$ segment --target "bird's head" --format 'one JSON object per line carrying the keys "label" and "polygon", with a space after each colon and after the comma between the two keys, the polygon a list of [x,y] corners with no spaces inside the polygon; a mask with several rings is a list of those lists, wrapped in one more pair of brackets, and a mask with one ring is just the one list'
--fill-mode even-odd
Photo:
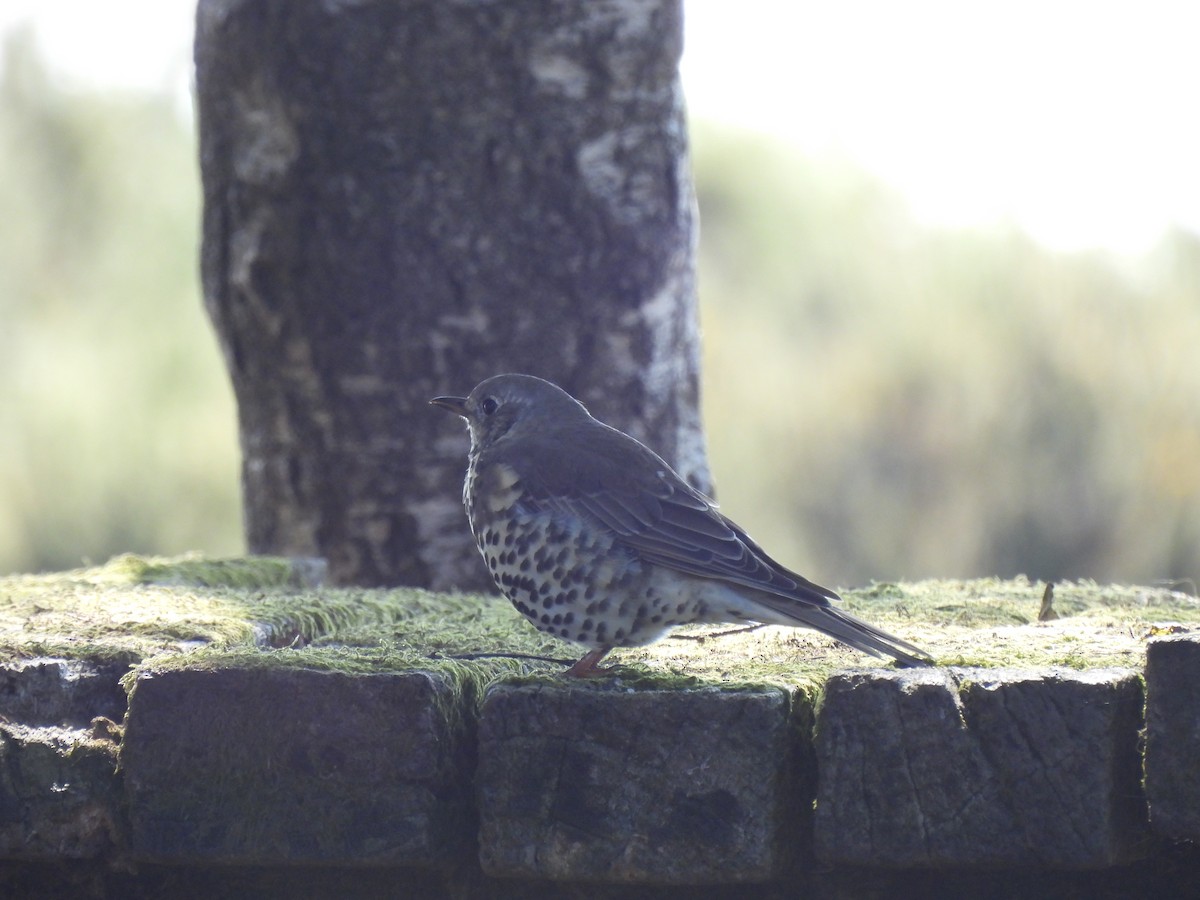
{"label": "bird's head", "polygon": [[452,411],[465,419],[469,427],[473,452],[486,449],[506,437],[533,434],[590,418],[586,408],[562,389],[550,382],[533,376],[520,374],[502,374],[486,379],[475,387],[467,397],[446,396],[433,398],[429,403]]}

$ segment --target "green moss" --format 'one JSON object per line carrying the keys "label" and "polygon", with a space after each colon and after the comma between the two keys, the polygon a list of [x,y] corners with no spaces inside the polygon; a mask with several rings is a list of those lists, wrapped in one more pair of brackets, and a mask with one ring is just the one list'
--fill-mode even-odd
{"label": "green moss", "polygon": [[1114,666],[1141,668],[1147,639],[1155,633],[1156,623],[1177,622],[1187,627],[1200,627],[1200,599],[1161,588],[1097,584],[1091,581],[1056,583],[1052,605],[1059,618],[1044,622],[1037,621],[1046,584],[1017,579],[936,580],[888,585],[882,592],[876,584],[862,591],[847,592],[847,606],[857,614],[896,632],[931,651],[941,665],[1000,666],[1036,668],[1057,665],[1080,669]]}
{"label": "green moss", "polygon": [[268,649],[245,647],[229,649],[207,648],[184,654],[161,655],[128,672],[122,682],[127,691],[136,690],[137,679],[142,676],[186,669],[191,670],[214,671],[227,668],[272,670],[295,669],[359,676],[423,672],[450,687],[447,712],[457,715],[462,707],[471,705],[481,696],[487,685],[499,678],[522,671],[521,662],[507,659],[491,659],[475,662],[430,657],[411,648],[389,642],[381,642],[377,647],[308,647],[296,649]]}
{"label": "green moss", "polygon": [[[207,665],[300,666],[358,674],[419,669],[438,674],[474,692],[496,678],[553,679],[583,651],[539,633],[498,596],[438,594],[422,590],[294,589],[287,560],[152,560],[126,555],[99,567],[49,575],[0,577],[0,657],[47,655],[122,661],[156,667]],[[929,650],[941,665],[1036,668],[1057,665],[1081,669],[1111,666],[1141,667],[1147,638],[1168,628],[1200,626],[1200,600],[1156,588],[1102,586],[1089,582],[1059,583],[1054,594],[1055,621],[1037,622],[1044,586],[1021,578],[876,584],[844,593],[848,610]],[[726,689],[783,688],[815,696],[831,671],[844,667],[891,665],[857,653],[809,630],[771,627],[746,632],[718,626],[682,629],[652,646],[615,651],[608,659],[623,689],[649,690],[715,687]],[[592,681],[600,691],[612,688],[612,677]]]}
{"label": "green moss", "polygon": [[303,565],[281,557],[253,557],[222,559],[208,559],[196,554],[175,558],[143,557],[132,554],[124,554],[113,558],[98,570],[97,577],[110,577],[133,584],[154,584],[199,587],[223,587],[247,589],[285,587],[301,584],[302,576],[296,570]]}

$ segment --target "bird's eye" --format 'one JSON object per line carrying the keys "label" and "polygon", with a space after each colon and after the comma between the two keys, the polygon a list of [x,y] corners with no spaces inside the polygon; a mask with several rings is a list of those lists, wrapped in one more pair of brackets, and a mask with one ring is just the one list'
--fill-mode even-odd
{"label": "bird's eye", "polygon": [[498,401],[493,397],[486,397],[480,405],[480,409],[485,416],[490,416],[495,413],[499,405]]}

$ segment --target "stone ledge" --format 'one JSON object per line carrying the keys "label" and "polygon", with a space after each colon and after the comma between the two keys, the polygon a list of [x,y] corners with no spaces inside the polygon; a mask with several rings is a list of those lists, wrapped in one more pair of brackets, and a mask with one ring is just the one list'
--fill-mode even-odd
{"label": "stone ledge", "polygon": [[[334,896],[342,883],[382,896],[391,882],[434,898],[733,898],[751,882],[763,896],[855,896],[921,887],[926,896],[1022,884],[1021,896],[1156,896],[1174,876],[1190,886],[1200,879],[1200,850],[1168,840],[1195,839],[1198,634],[1151,640],[1146,680],[1148,820],[1139,774],[1140,675],[1147,637],[1200,622],[1196,599],[1155,590],[1076,584],[1055,593],[1060,620],[1035,625],[1041,589],[1022,580],[879,585],[850,594],[850,608],[929,647],[948,668],[905,673],[881,667],[846,669],[865,660],[807,632],[775,629],[713,639],[702,634],[618,654],[615,675],[587,683],[564,681],[558,664],[533,659],[563,653],[499,600],[411,591],[317,591],[296,582],[279,562],[190,560],[185,566],[123,558],[104,567],[59,575],[0,577],[0,896],[54,871],[121,896],[180,895],[181,886],[205,884],[312,885],[311,896]],[[132,665],[126,731],[116,725],[126,702],[117,678]]]}
{"label": "stone ledge", "polygon": [[[394,872],[401,883],[427,883],[427,895],[454,897],[619,897],[621,884],[647,898],[678,896],[669,885],[709,885],[691,896],[726,897],[715,885],[733,882],[823,887],[845,897],[867,884],[894,885],[887,866],[930,886],[971,884],[968,872],[1080,870],[1157,873],[1127,866],[1135,856],[1163,859],[1164,848],[1148,839],[1136,772],[1141,689],[1137,672],[1010,672],[985,670],[852,670],[832,675],[817,715],[814,749],[809,696],[780,689],[636,688],[618,679],[589,684],[500,676],[479,697],[453,672],[361,673],[201,666],[143,671],[132,692],[118,775],[111,741],[77,757],[55,729],[54,767],[14,767],[12,759],[46,759],[46,729],[4,729],[6,772],[42,772],[14,792],[40,822],[74,822],[76,843],[30,841],[30,833],[51,834],[43,825],[5,833],[0,858],[154,862],[158,874],[213,865],[256,871],[275,865],[322,866],[312,883],[378,883],[383,876],[350,876],[361,866]],[[78,814],[62,816],[60,783],[71,783]],[[1184,855],[1181,869],[1189,879],[1200,874],[1200,857]],[[96,787],[84,792],[79,765],[91,767]],[[816,796],[815,826],[805,815]]]}

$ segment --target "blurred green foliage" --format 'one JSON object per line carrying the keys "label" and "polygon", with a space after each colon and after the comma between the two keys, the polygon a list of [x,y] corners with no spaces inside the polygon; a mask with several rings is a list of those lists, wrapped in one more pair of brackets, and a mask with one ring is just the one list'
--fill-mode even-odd
{"label": "blurred green foliage", "polygon": [[835,163],[815,163],[742,136],[702,129],[693,141],[703,231],[700,265],[707,435],[723,508],[783,559],[820,579],[847,585],[874,579],[1026,574],[1041,579],[1077,577],[1136,582],[1179,580],[1193,592],[1200,569],[1200,239],[1183,231],[1168,235],[1150,256],[1133,264],[1098,253],[1055,255],[1013,230],[937,231],[916,226],[897,197],[862,173]]}
{"label": "blurred green foliage", "polygon": [[[701,127],[693,141],[702,226],[700,266],[706,415],[712,461],[724,509],[784,561],[831,585],[927,576],[1015,575],[1147,582],[1200,576],[1200,240],[1182,232],[1167,237],[1153,255],[1133,266],[1098,254],[1052,255],[1015,231],[944,232],[920,228],[888,189],[846,165],[807,159],[753,137]],[[230,388],[197,289],[199,194],[193,135],[168,97],[67,93],[48,78],[25,37],[8,46],[0,89],[0,318],[0,572],[63,568],[125,552],[230,554],[241,550],[235,412]]]}
{"label": "blurred green foliage", "polygon": [[169,98],[71,93],[58,88],[37,58],[28,32],[19,32],[6,43],[0,86],[0,313],[0,557],[0,572],[70,567],[88,558],[100,561],[124,549],[175,552],[195,547],[221,554],[239,551],[236,423],[231,390],[198,293],[199,188],[193,138]]}

